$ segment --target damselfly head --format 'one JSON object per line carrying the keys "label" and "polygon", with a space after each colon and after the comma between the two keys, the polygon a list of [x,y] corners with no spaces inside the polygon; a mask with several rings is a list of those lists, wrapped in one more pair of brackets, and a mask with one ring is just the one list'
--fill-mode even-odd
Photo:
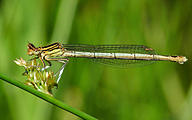
{"label": "damselfly head", "polygon": [[28,49],[28,53],[27,51],[28,55],[38,55],[39,53],[38,49],[37,51],[38,47],[37,49],[32,43],[30,43],[27,45]]}

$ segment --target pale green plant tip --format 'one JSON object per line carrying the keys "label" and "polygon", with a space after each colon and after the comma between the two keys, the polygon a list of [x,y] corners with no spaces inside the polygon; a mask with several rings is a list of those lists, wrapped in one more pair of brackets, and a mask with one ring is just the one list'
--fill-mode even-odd
{"label": "pale green plant tip", "polygon": [[41,68],[40,63],[37,62],[36,59],[31,60],[28,65],[28,62],[27,62],[21,58],[20,60],[16,58],[16,60],[14,60],[15,63],[20,66],[24,67],[25,71],[22,75],[28,76],[26,77],[29,79],[24,82],[25,84],[34,88],[37,90],[47,94],[52,95],[52,89],[55,85],[57,88],[58,84],[57,86],[56,80],[54,76],[54,74],[50,69],[49,72],[46,68],[44,71],[41,71],[42,67]]}

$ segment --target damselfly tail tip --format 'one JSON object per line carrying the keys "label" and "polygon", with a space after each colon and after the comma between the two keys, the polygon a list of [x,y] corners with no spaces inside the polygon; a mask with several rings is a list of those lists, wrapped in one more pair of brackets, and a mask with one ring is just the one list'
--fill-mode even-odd
{"label": "damselfly tail tip", "polygon": [[185,56],[184,58],[184,62],[188,61],[188,60]]}
{"label": "damselfly tail tip", "polygon": [[186,57],[182,56],[178,57],[181,59],[177,62],[180,64],[184,64],[184,61],[185,63],[188,59]]}

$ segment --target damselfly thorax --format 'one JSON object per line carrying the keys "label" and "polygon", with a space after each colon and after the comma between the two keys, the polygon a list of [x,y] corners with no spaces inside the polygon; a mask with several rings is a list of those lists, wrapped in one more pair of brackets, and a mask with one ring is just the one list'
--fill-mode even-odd
{"label": "damselfly thorax", "polygon": [[[97,45],[77,44],[67,44],[55,43],[45,46],[36,48],[33,44],[29,43],[28,46],[28,53],[29,55],[33,55],[37,56],[33,59],[35,59],[39,58],[42,61],[44,69],[48,68],[52,65],[50,61],[58,61],[64,64],[61,68],[55,75],[59,74],[59,76],[57,80],[57,84],[59,82],[65,66],[69,60],[68,58],[73,57],[86,58],[90,58],[91,60],[101,64],[113,67],[126,68],[138,67],[148,65],[153,63],[157,61],[171,61],[176,62],[180,64],[185,64],[183,63],[187,61],[187,58],[182,56],[159,55],[151,48],[141,45]],[[44,61],[47,61],[50,65],[46,66]]]}

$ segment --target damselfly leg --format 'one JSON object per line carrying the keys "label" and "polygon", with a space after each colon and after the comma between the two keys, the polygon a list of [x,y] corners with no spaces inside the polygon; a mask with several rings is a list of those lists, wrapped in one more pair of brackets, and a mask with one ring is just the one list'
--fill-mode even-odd
{"label": "damselfly leg", "polygon": [[[51,60],[48,62],[53,61],[57,61],[63,63],[62,67],[61,68],[54,76],[54,77],[58,75],[59,73],[59,75],[56,82],[58,83],[60,79],[64,69],[69,60],[70,59],[64,58],[49,58],[45,57],[46,61]],[[50,67],[50,66],[49,65],[49,67]],[[47,68],[46,67],[46,69],[47,69]]]}
{"label": "damselfly leg", "polygon": [[[31,67],[41,67],[43,68],[39,71],[45,71],[43,70],[47,69],[52,66],[52,63],[49,61],[57,61],[63,63],[62,67],[61,68],[54,76],[54,77],[58,75],[58,77],[56,83],[58,83],[60,79],[64,69],[69,60],[70,59],[64,58],[50,58],[46,56],[44,57],[46,58],[43,60],[41,57],[36,57],[27,61],[27,62],[32,60],[37,59],[39,58],[43,64],[43,66],[35,66],[31,65]],[[45,63],[44,61],[45,59],[46,63],[47,61],[49,65],[45,65]],[[28,73],[26,72],[26,70],[24,74]]]}

